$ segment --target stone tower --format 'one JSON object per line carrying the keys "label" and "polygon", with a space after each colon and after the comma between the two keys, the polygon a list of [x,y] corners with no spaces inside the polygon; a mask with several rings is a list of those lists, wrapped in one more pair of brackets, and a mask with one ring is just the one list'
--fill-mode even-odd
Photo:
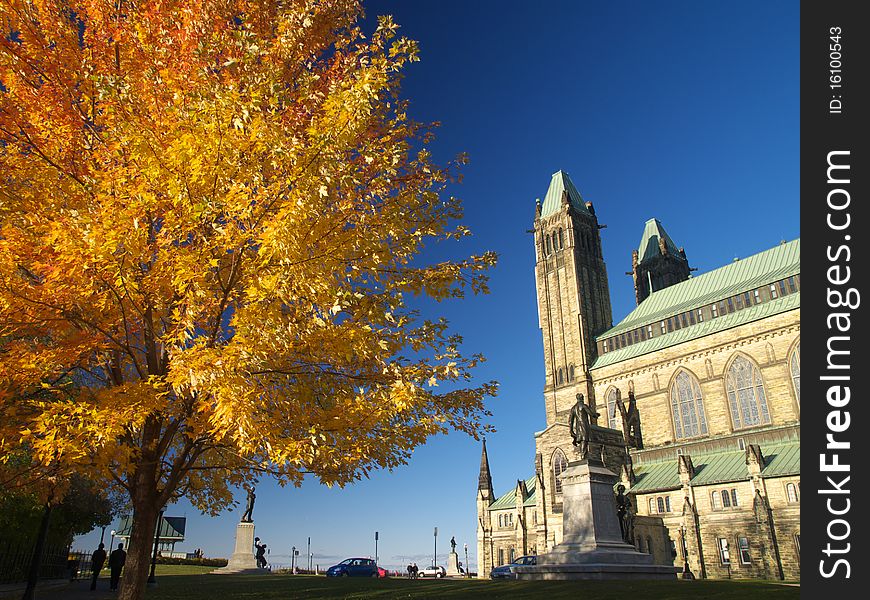
{"label": "stone tower", "polygon": [[480,463],[479,484],[477,498],[477,512],[478,518],[477,539],[478,577],[487,578],[493,566],[493,542],[492,538],[493,528],[491,522],[489,507],[495,500],[489,466],[485,439],[484,438]]}
{"label": "stone tower", "polygon": [[567,173],[559,171],[553,175],[543,203],[537,202],[534,226],[536,255],[535,273],[540,328],[542,332],[546,373],[545,394],[547,426],[552,425],[574,405],[576,393],[582,393],[590,405],[595,406],[594,392],[588,369],[596,358],[595,336],[613,326],[606,266],[603,259],[599,224],[592,204],[583,200]]}
{"label": "stone tower", "polygon": [[632,270],[636,299],[638,305],[652,293],[688,279],[691,271],[683,247],[678,248],[657,219],[653,218],[646,222],[638,249],[632,252]]}

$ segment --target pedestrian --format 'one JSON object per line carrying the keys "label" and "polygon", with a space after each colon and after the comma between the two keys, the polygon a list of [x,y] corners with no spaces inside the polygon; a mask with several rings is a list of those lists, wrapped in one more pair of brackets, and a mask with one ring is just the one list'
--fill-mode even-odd
{"label": "pedestrian", "polygon": [[418,577],[419,569],[415,562],[412,563],[413,571],[413,579],[417,579]]}
{"label": "pedestrian", "polygon": [[107,554],[104,548],[104,544],[100,543],[97,550],[93,551],[91,563],[92,569],[92,579],[90,589],[92,590],[96,590],[97,579],[106,560]]}
{"label": "pedestrian", "polygon": [[266,569],[267,563],[265,556],[266,548],[267,548],[266,544],[257,545],[256,557],[257,567]]}
{"label": "pedestrian", "polygon": [[109,557],[110,579],[110,590],[117,590],[121,572],[125,564],[126,558],[126,553],[123,549],[123,543],[119,543],[117,549],[112,552]]}
{"label": "pedestrian", "polygon": [[409,562],[407,566],[407,574],[409,579],[413,578],[412,577],[413,568],[411,563]]}

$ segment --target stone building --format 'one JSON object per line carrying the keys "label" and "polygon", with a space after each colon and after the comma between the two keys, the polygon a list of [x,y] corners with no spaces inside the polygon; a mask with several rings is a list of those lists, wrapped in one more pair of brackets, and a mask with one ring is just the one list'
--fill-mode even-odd
{"label": "stone building", "polygon": [[534,226],[539,324],[543,335],[546,376],[544,391],[546,426],[535,434],[536,452],[532,474],[498,497],[493,491],[486,445],[482,453],[477,501],[479,575],[486,578],[491,568],[524,554],[544,553],[561,541],[561,485],[559,477],[574,453],[566,418],[578,392],[598,411],[598,432],[607,439],[605,464],[620,476],[635,507],[635,546],[654,555],[655,562],[687,568],[698,578],[800,578],[800,240],[794,240],[697,276],[692,274],[684,249],[678,248],[657,219],[647,220],[638,249],[631,252],[637,307],[613,326],[607,272],[601,249],[600,229],[594,207],[583,199],[565,172],[554,174],[543,203],[537,202]]}

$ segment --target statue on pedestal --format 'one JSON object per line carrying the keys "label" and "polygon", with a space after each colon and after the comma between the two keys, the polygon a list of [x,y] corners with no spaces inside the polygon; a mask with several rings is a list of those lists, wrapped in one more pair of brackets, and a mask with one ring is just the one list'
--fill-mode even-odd
{"label": "statue on pedestal", "polygon": [[254,488],[250,488],[247,493],[247,500],[245,512],[243,513],[241,518],[241,522],[245,523],[249,523],[253,522],[252,518],[252,514],[254,506],[256,496],[254,492]]}
{"label": "statue on pedestal", "polygon": [[634,545],[633,529],[634,519],[632,504],[630,499],[624,495],[626,487],[620,483],[617,487],[616,505],[617,503],[617,515],[619,519],[620,528],[623,540],[629,544]]}
{"label": "statue on pedestal", "polygon": [[568,423],[574,446],[578,448],[579,453],[581,461],[589,456],[589,443],[592,432],[592,421],[601,415],[584,402],[584,397],[582,393],[578,393],[576,396],[577,401],[571,410]]}
{"label": "statue on pedestal", "polygon": [[450,542],[451,546],[451,550],[454,554],[455,552],[456,544],[455,540],[455,536],[452,536]]}

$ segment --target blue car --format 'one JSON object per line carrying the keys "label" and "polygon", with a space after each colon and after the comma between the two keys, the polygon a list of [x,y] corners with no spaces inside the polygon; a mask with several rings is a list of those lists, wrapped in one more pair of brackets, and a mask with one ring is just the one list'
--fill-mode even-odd
{"label": "blue car", "polygon": [[379,577],[379,570],[374,560],[366,558],[348,558],[336,565],[330,567],[326,572],[326,577]]}
{"label": "blue car", "polygon": [[536,565],[536,555],[528,555],[526,556],[522,556],[516,559],[511,563],[493,568],[490,574],[490,579],[500,579],[498,578],[514,579],[515,575],[512,569],[518,566],[527,566]]}

